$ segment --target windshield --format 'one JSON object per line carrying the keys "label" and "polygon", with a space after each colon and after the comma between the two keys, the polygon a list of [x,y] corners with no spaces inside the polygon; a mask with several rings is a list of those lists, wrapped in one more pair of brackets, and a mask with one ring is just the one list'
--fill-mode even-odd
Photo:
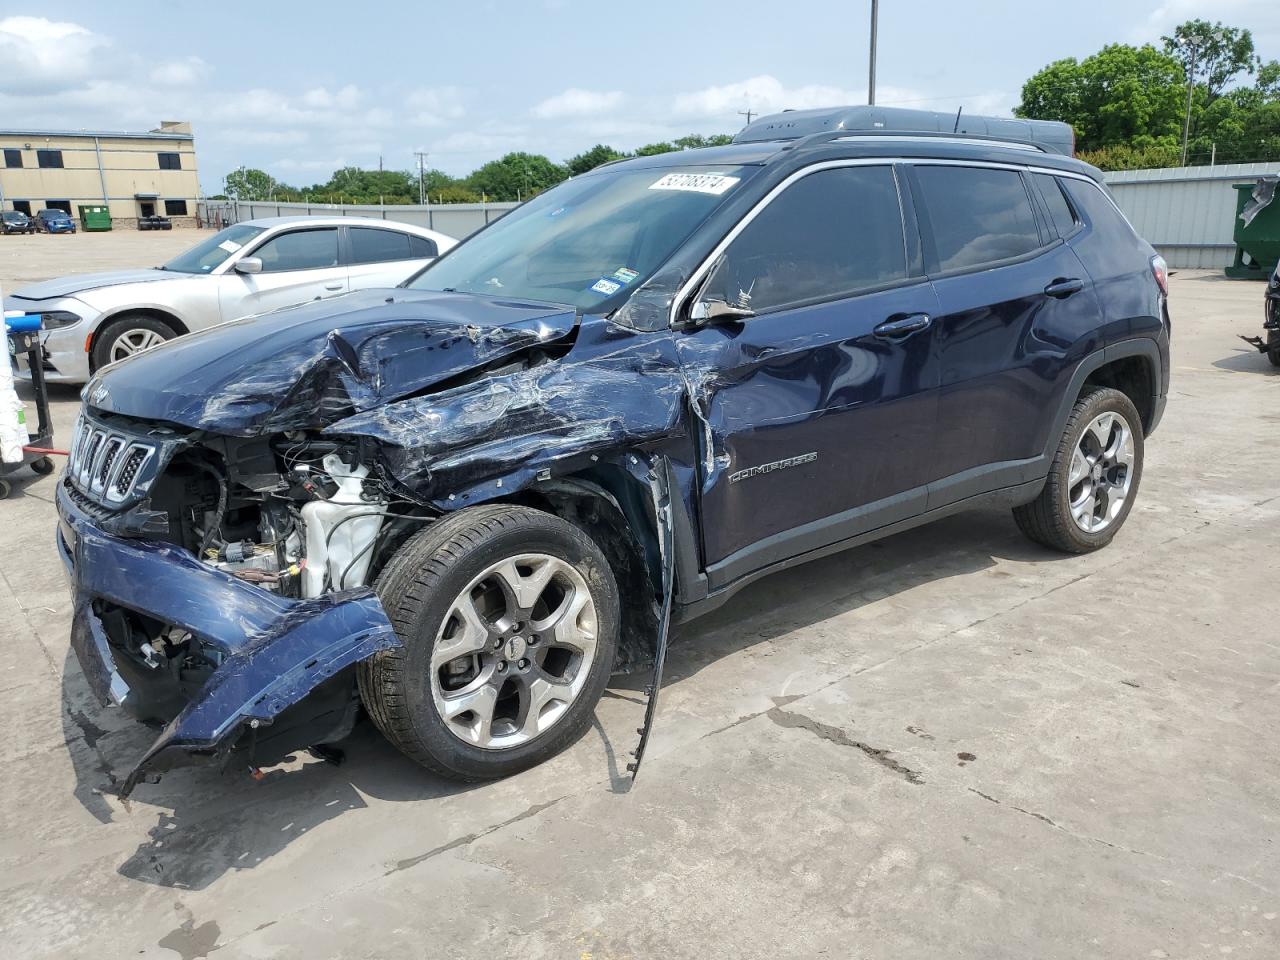
{"label": "windshield", "polygon": [[46,209],[42,211],[42,215],[47,219],[70,219],[70,215],[64,211],[57,209]]}
{"label": "windshield", "polygon": [[167,263],[161,268],[170,271],[198,274],[206,274],[217,268],[252,239],[263,232],[264,228],[245,224],[238,224],[226,228],[198,244]]}
{"label": "windshield", "polygon": [[718,166],[619,170],[575,178],[533,199],[448,253],[406,284],[415,289],[465,292],[568,304],[582,311],[592,311],[643,283],[680,245],[756,168]]}
{"label": "windshield", "polygon": [[20,222],[26,219],[25,215],[19,212],[4,212],[3,215],[4,220],[12,222]]}

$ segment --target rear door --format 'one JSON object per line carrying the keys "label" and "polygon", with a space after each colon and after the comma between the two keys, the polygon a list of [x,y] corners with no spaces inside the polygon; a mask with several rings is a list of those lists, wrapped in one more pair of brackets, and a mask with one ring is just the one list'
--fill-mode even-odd
{"label": "rear door", "polygon": [[746,304],[756,315],[741,321],[723,320],[677,331],[674,336],[704,422],[702,497],[704,547],[712,589],[757,569],[923,511],[928,458],[935,427],[937,370],[929,327],[937,299],[918,268],[913,220],[904,217],[895,170],[888,163],[823,168],[802,176],[758,209],[718,258],[705,284],[691,299]]}
{"label": "rear door", "polygon": [[241,274],[232,269],[219,276],[219,300],[222,319],[227,320],[268,311],[314,299],[335,296],[348,290],[347,267],[341,263],[339,253],[339,229],[335,226],[292,229],[273,235],[244,254],[262,260],[262,271],[257,274]]}
{"label": "rear door", "polygon": [[346,235],[346,259],[350,289],[363,289],[396,286],[430,262],[438,253],[435,241],[390,228],[355,226],[348,226],[344,228]]}
{"label": "rear door", "polygon": [[940,364],[937,440],[930,461],[930,510],[990,490],[1038,479],[1044,475],[1043,456],[1065,369],[1080,359],[1096,340],[1100,313],[1091,281],[1073,250],[1056,234],[1027,174],[1014,167],[917,162],[912,172],[926,265],[940,304],[934,327]]}

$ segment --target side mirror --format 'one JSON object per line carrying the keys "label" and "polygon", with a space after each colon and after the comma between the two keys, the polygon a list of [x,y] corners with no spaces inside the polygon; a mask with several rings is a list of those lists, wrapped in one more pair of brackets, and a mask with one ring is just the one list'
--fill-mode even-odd
{"label": "side mirror", "polygon": [[755,312],[746,307],[734,305],[720,299],[707,299],[696,302],[690,310],[690,319],[697,323],[712,323],[718,320],[728,319],[735,320],[749,318],[755,316]]}
{"label": "side mirror", "polygon": [[257,257],[243,257],[235,263],[234,269],[237,273],[244,274],[258,274],[262,272],[263,266],[262,260]]}

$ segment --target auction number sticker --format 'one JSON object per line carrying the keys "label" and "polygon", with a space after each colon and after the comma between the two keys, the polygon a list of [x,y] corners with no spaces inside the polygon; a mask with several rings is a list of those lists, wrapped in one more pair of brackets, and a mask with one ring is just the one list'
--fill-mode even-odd
{"label": "auction number sticker", "polygon": [[240,249],[242,245],[234,241],[228,239],[221,242],[218,247],[229,253],[234,253]]}
{"label": "auction number sticker", "polygon": [[715,174],[672,173],[664,176],[650,186],[650,190],[666,190],[694,192],[716,195],[721,195],[738,183],[741,178]]}

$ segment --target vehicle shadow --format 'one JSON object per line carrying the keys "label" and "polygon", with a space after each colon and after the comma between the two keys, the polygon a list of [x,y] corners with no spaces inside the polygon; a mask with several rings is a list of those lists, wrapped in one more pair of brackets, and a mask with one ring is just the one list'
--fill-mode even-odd
{"label": "vehicle shadow", "polygon": [[[401,755],[365,720],[342,746],[347,759],[340,766],[316,761],[270,771],[256,784],[238,770],[226,776],[211,768],[195,767],[168,772],[158,784],[143,784],[128,802],[109,796],[157,734],[95,703],[72,655],[64,669],[64,726],[76,780],[74,795],[100,822],[112,821],[122,805],[130,816],[160,808],[147,839],[118,868],[119,874],[141,882],[182,889],[203,889],[228,872],[255,868],[319,825],[368,806],[364,797],[393,802],[431,801],[486,786],[457,784],[436,777]],[[1048,561],[1060,556],[1024,540],[1006,510],[968,513],[771,576],[739,594],[723,608],[695,622],[675,628],[665,674],[666,683],[687,679],[721,658],[923,584],[984,570],[1003,559]],[[603,753],[582,750],[581,775],[592,776],[587,764],[604,763],[611,792],[625,793],[631,780],[618,761],[633,741],[633,723],[615,722],[622,700],[629,719],[643,701],[635,692],[649,682],[647,670],[611,681],[606,723],[599,710],[590,733],[602,741]],[[625,747],[614,747],[610,726]]]}
{"label": "vehicle shadow", "polygon": [[1280,375],[1280,369],[1272,364],[1267,356],[1254,348],[1242,345],[1227,356],[1212,362],[1213,367],[1234,372],[1248,372]]}

